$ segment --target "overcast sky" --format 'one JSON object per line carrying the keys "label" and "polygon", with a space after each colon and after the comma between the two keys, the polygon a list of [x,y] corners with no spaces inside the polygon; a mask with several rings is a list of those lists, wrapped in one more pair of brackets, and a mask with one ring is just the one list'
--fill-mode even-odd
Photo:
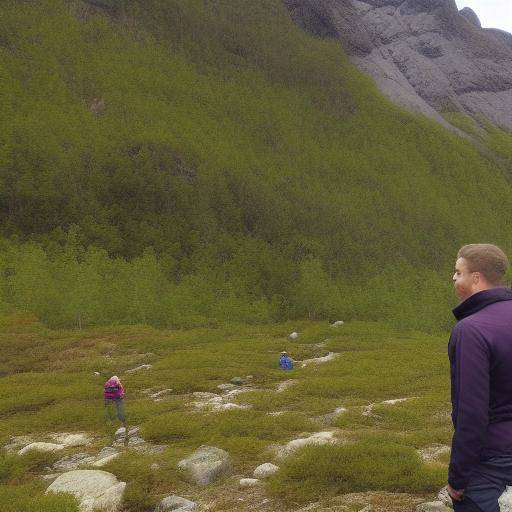
{"label": "overcast sky", "polygon": [[466,6],[472,8],[478,16],[481,22],[483,27],[500,28],[512,33],[512,0],[455,0],[460,10],[461,9]]}

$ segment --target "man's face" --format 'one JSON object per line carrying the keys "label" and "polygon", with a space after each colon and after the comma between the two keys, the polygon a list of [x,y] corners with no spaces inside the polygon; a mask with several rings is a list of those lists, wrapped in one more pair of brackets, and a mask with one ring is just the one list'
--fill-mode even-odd
{"label": "man's face", "polygon": [[452,279],[454,284],[455,292],[461,302],[465,300],[474,294],[474,273],[469,271],[467,264],[464,258],[459,258],[456,262],[455,267],[455,271]]}

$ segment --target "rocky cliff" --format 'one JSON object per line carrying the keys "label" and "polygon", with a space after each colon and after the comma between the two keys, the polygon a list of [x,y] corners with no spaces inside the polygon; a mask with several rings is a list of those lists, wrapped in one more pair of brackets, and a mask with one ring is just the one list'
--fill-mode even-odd
{"label": "rocky cliff", "polygon": [[512,34],[498,30],[482,28],[477,16],[469,7],[459,11],[454,0],[283,0],[295,21],[305,30],[319,37],[339,39],[354,63],[362,70],[372,75],[380,89],[395,102],[411,110],[420,112],[444,122],[440,114],[445,111],[460,111],[480,120],[485,118],[502,127],[512,130]]}

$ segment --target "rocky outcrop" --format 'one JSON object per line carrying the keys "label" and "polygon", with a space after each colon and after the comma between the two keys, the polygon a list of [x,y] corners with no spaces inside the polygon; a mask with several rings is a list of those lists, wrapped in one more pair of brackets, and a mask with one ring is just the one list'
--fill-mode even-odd
{"label": "rocky outcrop", "polygon": [[482,28],[476,14],[470,9],[466,8],[459,12],[454,0],[283,0],[295,21],[305,30],[318,36],[338,39],[355,64],[362,70],[372,75],[380,89],[393,101],[413,111],[420,112],[445,123],[439,112],[459,111],[470,115],[477,119],[485,118],[498,125],[512,129],[512,35],[499,30]]}

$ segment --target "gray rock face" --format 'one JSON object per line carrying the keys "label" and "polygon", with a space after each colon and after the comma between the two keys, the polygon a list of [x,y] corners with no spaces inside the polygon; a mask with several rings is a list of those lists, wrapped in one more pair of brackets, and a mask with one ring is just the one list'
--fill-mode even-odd
{"label": "gray rock face", "polygon": [[497,124],[512,130],[512,35],[499,30],[481,28],[477,15],[467,8],[459,12],[454,0],[283,0],[295,21],[307,31],[319,36],[339,39],[354,63],[362,70],[372,75],[380,89],[393,101],[413,111],[420,112],[446,124],[439,112],[447,110],[464,112],[476,118],[484,117]]}
{"label": "gray rock face", "polygon": [[184,471],[188,478],[198,485],[205,486],[230,473],[232,468],[229,455],[226,451],[215,447],[202,446],[188,458],[181,460],[178,464],[178,469]]}
{"label": "gray rock face", "polygon": [[162,500],[156,508],[154,512],[187,512],[191,511],[196,510],[197,506],[196,503],[176,495],[172,495],[167,497]]}

